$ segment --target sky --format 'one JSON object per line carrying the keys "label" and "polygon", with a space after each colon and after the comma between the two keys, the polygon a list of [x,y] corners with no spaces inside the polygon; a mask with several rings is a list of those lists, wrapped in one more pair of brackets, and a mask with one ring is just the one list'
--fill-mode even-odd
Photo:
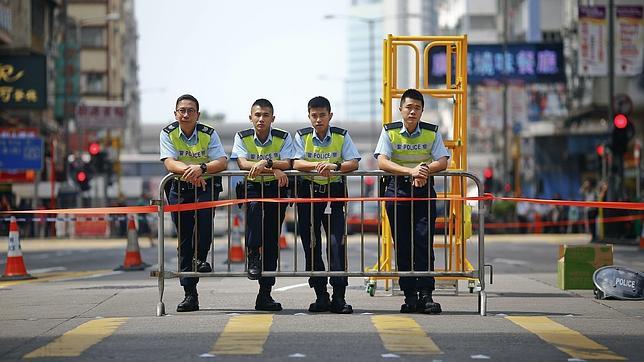
{"label": "sky", "polygon": [[172,113],[177,97],[185,93],[193,94],[199,101],[201,111],[225,113],[227,122],[247,121],[251,105],[256,98],[267,98],[274,104],[276,121],[306,121],[308,99],[322,94],[331,101],[334,114],[343,114],[344,83],[346,66],[346,19],[324,19],[325,15],[333,14],[340,17],[348,13],[350,1],[342,0],[308,1],[294,0],[274,0],[270,1],[250,0],[223,1],[191,0],[136,0],[135,5],[138,33],[139,84],[141,95],[141,119],[143,123],[168,123],[174,120]]}

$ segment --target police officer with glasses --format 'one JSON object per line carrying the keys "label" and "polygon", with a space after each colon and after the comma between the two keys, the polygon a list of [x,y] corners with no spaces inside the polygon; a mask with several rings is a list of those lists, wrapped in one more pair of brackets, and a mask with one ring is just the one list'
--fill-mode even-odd
{"label": "police officer with glasses", "polygon": [[[213,128],[199,122],[199,103],[195,97],[185,93],[177,99],[174,113],[175,121],[164,128],[160,133],[160,158],[168,172],[180,175],[179,179],[170,181],[170,187],[166,188],[169,205],[217,200],[220,192],[222,191],[220,177],[209,176],[227,169],[227,158],[220,140]],[[212,267],[206,260],[213,239],[212,232],[215,208],[190,211],[172,212],[172,219],[179,233],[179,264],[181,272],[195,272],[207,273],[212,271]],[[199,310],[197,287],[198,277],[180,277],[180,284],[184,287],[185,298],[177,307],[177,312],[187,312]]]}

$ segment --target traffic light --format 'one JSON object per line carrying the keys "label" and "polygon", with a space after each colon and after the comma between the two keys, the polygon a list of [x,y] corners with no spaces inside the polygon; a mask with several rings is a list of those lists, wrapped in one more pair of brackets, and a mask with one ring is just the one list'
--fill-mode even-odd
{"label": "traffic light", "polygon": [[633,137],[635,133],[635,129],[633,124],[626,115],[620,113],[615,115],[613,121],[613,127],[611,137],[611,148],[616,155],[623,155],[627,151],[629,142]]}
{"label": "traffic light", "polygon": [[484,170],[483,174],[484,178],[484,192],[488,192],[488,193],[493,191],[493,169],[490,167],[486,167]]}
{"label": "traffic light", "polygon": [[112,167],[111,163],[108,159],[106,151],[102,149],[99,142],[93,142],[89,144],[88,151],[91,157],[90,161],[90,165],[94,172],[101,174],[106,173],[111,173],[111,169]]}
{"label": "traffic light", "polygon": [[72,161],[69,168],[72,178],[81,191],[88,191],[91,187],[90,182],[92,178],[93,174],[90,168],[86,163],[79,159]]}

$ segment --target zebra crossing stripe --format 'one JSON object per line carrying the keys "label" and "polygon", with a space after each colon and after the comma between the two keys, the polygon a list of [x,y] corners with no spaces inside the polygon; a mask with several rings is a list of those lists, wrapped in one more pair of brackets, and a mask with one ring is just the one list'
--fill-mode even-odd
{"label": "zebra crossing stripe", "polygon": [[213,346],[210,353],[214,355],[258,355],[263,353],[263,348],[268,336],[273,320],[273,314],[259,314],[255,315],[240,315],[232,317],[225,326],[223,331]]}
{"label": "zebra crossing stripe", "polygon": [[553,321],[547,317],[539,316],[508,316],[507,319],[527,330],[535,334],[543,340],[549,343],[573,358],[583,360],[625,360],[625,358],[611,351],[606,347],[592,340],[578,332]]}
{"label": "zebra crossing stripe", "polygon": [[407,317],[387,315],[375,316],[371,317],[372,322],[377,330],[385,348],[389,351],[394,353],[405,354],[426,355],[433,354],[441,354],[443,353],[430,337],[426,334],[413,318]]}
{"label": "zebra crossing stripe", "polygon": [[107,337],[114,333],[128,318],[104,318],[89,321],[67,332],[50,343],[27,354],[22,358],[61,357],[79,357],[84,351],[97,344]]}

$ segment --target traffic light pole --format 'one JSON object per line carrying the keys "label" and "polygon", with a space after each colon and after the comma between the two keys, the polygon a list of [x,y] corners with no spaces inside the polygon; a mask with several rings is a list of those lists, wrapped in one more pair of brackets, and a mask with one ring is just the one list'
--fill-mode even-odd
{"label": "traffic light pole", "polygon": [[[608,0],[608,57],[607,61],[608,69],[608,118],[609,122],[613,122],[615,113],[614,110],[613,100],[614,94],[614,24],[613,20],[614,8],[614,0]],[[609,170],[609,178],[611,182],[609,182],[608,197],[609,200],[615,200],[617,195],[617,190],[622,190],[623,171],[623,167],[620,166],[621,172],[614,172],[612,166]],[[613,152],[614,162],[618,165],[622,162],[623,156],[618,152]]]}

